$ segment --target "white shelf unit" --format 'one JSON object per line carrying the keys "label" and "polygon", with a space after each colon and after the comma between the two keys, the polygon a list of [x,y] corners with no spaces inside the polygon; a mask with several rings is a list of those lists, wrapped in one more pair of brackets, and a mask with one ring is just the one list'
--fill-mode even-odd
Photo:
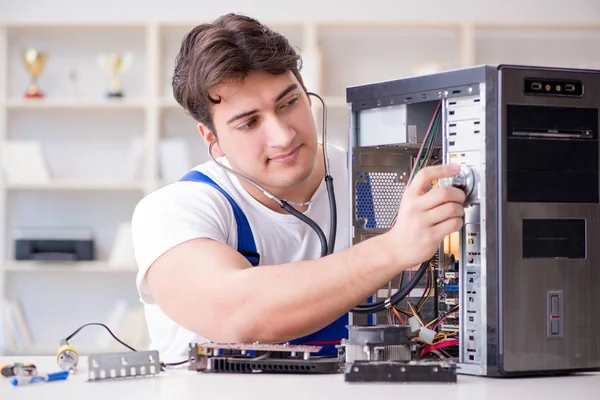
{"label": "white shelf unit", "polygon": [[[0,179],[0,261],[0,299],[18,300],[31,335],[31,343],[23,346],[5,345],[0,354],[55,354],[59,341],[83,323],[111,321],[117,302],[139,305],[134,283],[135,267],[113,269],[107,262],[118,225],[129,222],[135,205],[144,195],[167,183],[161,174],[159,148],[161,138],[181,137],[188,143],[192,165],[209,160],[194,121],[174,101],[170,91],[170,81],[175,57],[184,34],[198,22],[169,22],[153,21],[148,23],[50,22],[21,22],[0,24],[0,150],[12,139],[33,139],[42,143],[53,179],[44,183],[9,182]],[[600,68],[600,24],[482,24],[471,21],[440,22],[430,21],[401,22],[317,21],[287,23],[267,21],[268,25],[284,33],[305,57],[304,77],[309,89],[323,95],[328,105],[328,138],[333,143],[346,146],[348,112],[345,99],[345,87],[388,79],[394,79],[426,72],[434,68],[446,70],[488,63],[511,63]],[[34,262],[13,260],[13,229],[24,226],[59,227],[90,227],[96,240],[97,259],[89,262],[42,265]],[[109,76],[98,68],[95,57],[100,53],[133,51],[135,59],[131,67],[121,75],[125,99],[105,99]],[[29,46],[49,52],[48,63],[38,81],[46,98],[29,100],[23,97],[29,81],[20,53]],[[108,334],[99,328],[88,328],[73,339],[73,344],[83,351],[100,351],[109,343]],[[143,143],[143,175],[134,176],[131,164],[133,139]],[[319,105],[315,100],[315,115],[320,118]]]}

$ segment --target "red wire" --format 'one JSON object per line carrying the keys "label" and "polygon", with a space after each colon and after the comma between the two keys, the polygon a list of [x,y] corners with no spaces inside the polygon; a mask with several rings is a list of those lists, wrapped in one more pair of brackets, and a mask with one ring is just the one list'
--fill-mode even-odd
{"label": "red wire", "polygon": [[[436,116],[441,105],[441,102],[438,102],[432,118],[426,131],[428,134],[431,129]],[[423,142],[418,153],[417,158],[417,163],[420,158],[426,141],[427,140],[423,140]],[[409,183],[411,180],[414,172],[414,168],[413,168],[409,177]]]}
{"label": "red wire", "polygon": [[327,341],[311,341],[300,343],[303,345],[333,345],[340,344],[341,342],[341,340],[331,340]]}
{"label": "red wire", "polygon": [[403,325],[405,324],[399,313],[396,309],[390,308],[392,309],[390,309],[402,326]]}
{"label": "red wire", "polygon": [[442,318],[433,326],[432,330],[436,330],[437,327],[447,318],[452,314],[456,313],[458,310],[458,306],[456,309],[452,311],[447,314]]}
{"label": "red wire", "polygon": [[427,354],[432,351],[437,350],[448,347],[459,345],[459,340],[457,339],[449,339],[451,340],[446,340],[430,345],[425,346],[422,350],[420,354],[420,358],[421,358]]}

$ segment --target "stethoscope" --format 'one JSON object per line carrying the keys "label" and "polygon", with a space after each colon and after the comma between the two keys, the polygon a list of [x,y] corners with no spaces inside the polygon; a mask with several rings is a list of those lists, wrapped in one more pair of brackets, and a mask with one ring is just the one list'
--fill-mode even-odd
{"label": "stethoscope", "polygon": [[[327,155],[327,133],[326,129],[327,115],[327,108],[324,100],[317,94],[310,92],[305,92],[309,95],[317,97],[323,105],[323,119],[322,123],[323,141],[323,149],[325,168],[325,179],[328,195],[330,207],[330,224],[329,245],[322,230],[313,220],[294,209],[290,204],[301,206],[311,203],[297,203],[279,198],[255,182],[220,163],[216,160],[212,153],[212,148],[216,141],[211,142],[208,149],[209,156],[213,162],[221,168],[239,178],[252,185],[259,190],[266,196],[279,204],[281,208],[298,218],[310,226],[317,234],[321,243],[321,257],[331,254],[334,248],[337,224],[337,212],[334,192],[333,187],[333,179],[330,173],[328,156]],[[421,279],[429,267],[429,261],[423,263],[408,285],[404,286],[389,298],[383,301],[375,302],[367,304],[359,304],[350,310],[355,313],[366,314],[372,314],[386,310],[397,304],[409,294]]]}
{"label": "stethoscope", "polygon": [[337,227],[337,213],[335,197],[333,186],[333,179],[330,173],[329,162],[327,154],[327,133],[326,129],[327,115],[327,107],[322,97],[312,92],[306,92],[307,95],[312,95],[319,99],[323,107],[323,119],[322,123],[323,141],[323,150],[325,169],[325,181],[328,194],[330,210],[330,225],[329,240],[327,241],[321,228],[310,218],[293,208],[292,205],[303,206],[310,204],[310,202],[299,203],[279,198],[252,180],[224,165],[218,162],[212,153],[212,148],[217,141],[215,140],[211,142],[208,148],[208,153],[211,160],[219,167],[258,189],[268,198],[278,203],[280,207],[307,224],[317,233],[321,244],[321,257],[332,254],[335,246],[335,239]]}

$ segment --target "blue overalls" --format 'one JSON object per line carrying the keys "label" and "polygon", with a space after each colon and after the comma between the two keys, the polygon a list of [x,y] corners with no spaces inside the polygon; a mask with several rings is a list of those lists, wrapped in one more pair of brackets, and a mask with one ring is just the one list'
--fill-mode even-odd
{"label": "blue overalls", "polygon": [[[252,231],[248,221],[242,210],[228,193],[210,178],[204,174],[198,171],[192,170],[185,175],[180,181],[189,181],[205,183],[210,185],[221,192],[230,203],[236,220],[238,242],[237,251],[245,257],[250,262],[252,266],[258,266],[260,262],[260,256],[257,251]],[[349,322],[347,313],[322,329],[309,335],[290,341],[289,344],[300,345],[317,345],[323,348],[317,355],[322,356],[333,356],[337,355],[337,349],[335,346],[340,344],[341,338],[347,338],[347,326]]]}

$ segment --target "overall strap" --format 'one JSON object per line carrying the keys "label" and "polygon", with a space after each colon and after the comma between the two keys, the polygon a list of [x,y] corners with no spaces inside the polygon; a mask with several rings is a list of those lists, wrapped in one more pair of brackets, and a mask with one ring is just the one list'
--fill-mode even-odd
{"label": "overall strap", "polygon": [[243,255],[253,266],[257,266],[260,261],[260,256],[257,251],[251,228],[247,219],[244,213],[231,196],[208,176],[196,170],[192,170],[179,180],[205,183],[210,185],[221,192],[230,203],[236,220],[237,229],[238,245],[237,251]]}
{"label": "overall strap", "polygon": [[320,346],[321,350],[316,354],[319,356],[335,356],[339,352],[337,347],[341,344],[341,340],[348,338],[349,313],[346,313],[335,321],[318,331],[303,337],[291,341],[288,343],[295,345],[313,345]]}

